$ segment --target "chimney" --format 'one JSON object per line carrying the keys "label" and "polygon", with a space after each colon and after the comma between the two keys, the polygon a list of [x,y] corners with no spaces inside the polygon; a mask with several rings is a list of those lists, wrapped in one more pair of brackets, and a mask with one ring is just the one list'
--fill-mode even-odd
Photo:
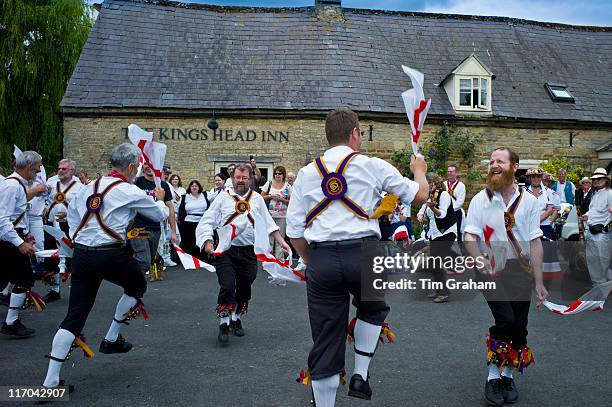
{"label": "chimney", "polygon": [[342,9],[341,0],[315,0],[315,9],[318,17],[324,20],[344,20]]}

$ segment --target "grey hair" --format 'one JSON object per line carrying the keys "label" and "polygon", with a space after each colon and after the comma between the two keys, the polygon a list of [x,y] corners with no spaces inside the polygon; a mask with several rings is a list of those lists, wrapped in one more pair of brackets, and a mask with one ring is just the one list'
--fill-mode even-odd
{"label": "grey hair", "polygon": [[65,163],[69,164],[74,171],[76,171],[76,163],[74,160],[68,159],[63,159],[58,162],[58,166],[64,163]]}
{"label": "grey hair", "polygon": [[25,151],[19,156],[15,159],[15,168],[19,169],[23,169],[29,165],[32,165],[42,160],[42,156],[34,151]]}
{"label": "grey hair", "polygon": [[131,164],[138,166],[139,157],[141,154],[140,150],[137,147],[130,143],[123,143],[114,147],[111,153],[110,158],[110,162],[111,166],[120,170],[124,170]]}

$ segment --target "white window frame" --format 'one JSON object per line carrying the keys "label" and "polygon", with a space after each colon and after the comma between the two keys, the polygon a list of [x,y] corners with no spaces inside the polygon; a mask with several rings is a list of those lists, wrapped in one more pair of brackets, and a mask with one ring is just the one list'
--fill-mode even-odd
{"label": "white window frame", "polygon": [[[221,172],[222,168],[226,168],[230,164],[235,164],[235,162],[231,161],[214,161],[214,173],[217,174]],[[272,175],[274,166],[275,166],[274,163],[266,163],[256,162],[257,166],[260,170],[261,171],[262,169],[266,169],[269,175],[266,179],[270,179],[270,175]]]}
{"label": "white window frame", "polygon": [[[467,75],[455,74],[455,110],[468,111],[491,111],[491,94],[492,80],[491,76],[473,75]],[[470,106],[461,105],[461,80],[470,80]],[[476,80],[478,85],[478,98],[477,105],[475,108],[473,99],[474,93],[474,80]],[[487,81],[486,91],[485,89],[486,99],[484,102],[482,99],[483,92],[481,91],[483,82],[483,79]]]}

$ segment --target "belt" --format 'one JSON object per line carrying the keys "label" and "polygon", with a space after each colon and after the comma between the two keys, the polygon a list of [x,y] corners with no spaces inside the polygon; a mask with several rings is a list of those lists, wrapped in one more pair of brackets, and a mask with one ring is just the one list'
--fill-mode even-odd
{"label": "belt", "polygon": [[375,236],[366,236],[366,237],[344,240],[339,241],[335,241],[313,242],[309,244],[310,248],[314,250],[318,248],[329,247],[351,246],[360,245],[366,241],[378,241],[379,239]]}
{"label": "belt", "polygon": [[114,243],[105,245],[95,246],[88,246],[77,243],[74,244],[74,248],[77,249],[85,251],[103,251],[107,250],[120,249],[126,247],[125,241],[121,243]]}

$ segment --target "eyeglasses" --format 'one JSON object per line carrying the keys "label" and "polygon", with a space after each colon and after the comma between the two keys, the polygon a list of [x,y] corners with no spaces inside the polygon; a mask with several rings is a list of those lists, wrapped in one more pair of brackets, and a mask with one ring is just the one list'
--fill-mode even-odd
{"label": "eyeglasses", "polygon": [[283,175],[283,173],[277,172],[275,173],[273,174],[275,175]]}

